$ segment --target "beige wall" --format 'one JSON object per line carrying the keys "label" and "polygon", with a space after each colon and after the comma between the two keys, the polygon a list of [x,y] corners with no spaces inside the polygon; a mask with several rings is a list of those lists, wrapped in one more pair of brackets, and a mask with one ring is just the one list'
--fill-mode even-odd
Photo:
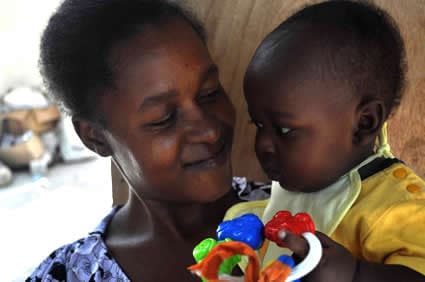
{"label": "beige wall", "polygon": [[[255,130],[248,122],[245,103],[242,94],[242,79],[247,65],[255,49],[264,36],[285,18],[305,4],[320,1],[285,0],[188,0],[196,14],[206,24],[210,51],[214,59],[220,67],[221,79],[224,87],[228,92],[236,108],[238,116],[233,156],[234,174],[257,180],[265,179],[257,162],[253,150],[253,139]],[[425,45],[425,1],[421,0],[378,0],[374,2],[387,10],[399,24],[406,44],[409,67],[408,77],[409,85],[400,109],[390,122],[390,140],[394,153],[415,169],[420,175],[425,176]],[[116,203],[122,202],[128,193],[124,186],[115,193]]]}

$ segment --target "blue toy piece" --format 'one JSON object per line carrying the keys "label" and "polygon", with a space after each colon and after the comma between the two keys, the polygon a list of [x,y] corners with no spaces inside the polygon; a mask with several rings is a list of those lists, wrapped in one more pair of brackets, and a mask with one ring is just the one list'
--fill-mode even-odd
{"label": "blue toy piece", "polygon": [[[288,266],[292,269],[295,265],[295,262],[291,256],[285,255],[280,255],[277,260],[284,264]],[[300,278],[295,280],[292,281],[294,282],[301,282]]]}
{"label": "blue toy piece", "polygon": [[292,268],[295,266],[295,263],[292,257],[287,255],[282,255],[280,256],[279,256],[277,260],[278,260],[282,263],[287,265]]}
{"label": "blue toy piece", "polygon": [[256,250],[260,249],[263,244],[264,240],[264,226],[260,219],[254,214],[246,214],[232,220],[222,222],[217,229],[217,236],[218,240],[223,240],[227,238],[231,239],[231,240],[243,242],[249,245],[252,249]]}

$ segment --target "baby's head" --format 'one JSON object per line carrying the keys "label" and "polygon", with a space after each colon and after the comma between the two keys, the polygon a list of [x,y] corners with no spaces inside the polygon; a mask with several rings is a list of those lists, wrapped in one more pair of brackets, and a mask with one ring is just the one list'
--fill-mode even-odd
{"label": "baby's head", "polygon": [[263,168],[270,178],[277,181],[288,190],[308,192],[320,190],[331,184],[367,157],[373,153],[375,141],[384,122],[400,102],[405,82],[405,52],[403,42],[396,24],[385,12],[371,5],[346,1],[331,1],[304,8],[286,20],[267,36],[258,48],[248,68],[244,83],[244,90],[251,119],[257,127],[256,144],[256,154]]}

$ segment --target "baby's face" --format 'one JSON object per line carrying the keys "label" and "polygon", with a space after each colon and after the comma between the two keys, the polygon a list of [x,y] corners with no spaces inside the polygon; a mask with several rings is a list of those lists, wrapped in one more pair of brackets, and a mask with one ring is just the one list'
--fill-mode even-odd
{"label": "baby's face", "polygon": [[349,87],[343,83],[317,74],[310,70],[304,70],[299,67],[282,67],[277,70],[266,75],[257,69],[249,68],[245,77],[244,88],[249,114],[253,122],[257,127],[255,150],[262,167],[270,179],[277,181],[286,189],[291,191],[310,192],[322,189],[334,182],[356,164],[356,157],[354,153],[353,137],[357,100],[351,96]]}

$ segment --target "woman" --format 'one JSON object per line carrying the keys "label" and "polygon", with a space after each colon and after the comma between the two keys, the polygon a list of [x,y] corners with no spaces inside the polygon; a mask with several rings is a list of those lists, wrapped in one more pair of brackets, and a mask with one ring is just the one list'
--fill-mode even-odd
{"label": "woman", "polygon": [[89,236],[56,250],[35,270],[28,281],[62,281],[101,281],[105,280],[142,281],[199,281],[185,269],[194,262],[191,254],[194,246],[205,237],[215,237],[215,230],[228,208],[241,200],[235,192],[245,189],[249,191],[254,186],[239,185],[232,180],[230,156],[235,118],[234,110],[219,81],[218,70],[207,51],[203,30],[199,23],[179,6],[158,0],[65,0],[50,20],[42,38],[41,49],[41,69],[47,85],[55,97],[72,116],[75,129],[86,146],[101,156],[111,156],[133,190],[129,199],[123,207],[115,208]]}

